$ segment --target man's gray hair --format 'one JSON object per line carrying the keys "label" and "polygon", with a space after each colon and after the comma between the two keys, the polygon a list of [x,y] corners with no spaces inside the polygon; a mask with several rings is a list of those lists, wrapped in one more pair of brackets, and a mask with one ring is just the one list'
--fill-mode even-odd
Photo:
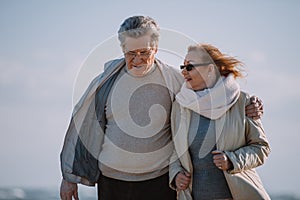
{"label": "man's gray hair", "polygon": [[128,37],[138,38],[147,34],[150,33],[151,37],[151,46],[156,46],[158,45],[159,35],[159,27],[155,20],[150,17],[146,16],[134,16],[127,18],[121,25],[118,31],[118,37],[121,44],[121,46],[124,52],[124,46],[125,38]]}

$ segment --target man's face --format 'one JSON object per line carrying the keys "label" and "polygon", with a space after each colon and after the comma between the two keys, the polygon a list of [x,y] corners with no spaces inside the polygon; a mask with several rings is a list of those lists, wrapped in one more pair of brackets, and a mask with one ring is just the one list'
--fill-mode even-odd
{"label": "man's face", "polygon": [[127,66],[128,69],[131,74],[135,76],[143,76],[149,72],[154,62],[155,56],[157,52],[157,47],[151,47],[151,39],[150,35],[146,35],[138,38],[127,37],[125,38],[124,51],[125,58]]}

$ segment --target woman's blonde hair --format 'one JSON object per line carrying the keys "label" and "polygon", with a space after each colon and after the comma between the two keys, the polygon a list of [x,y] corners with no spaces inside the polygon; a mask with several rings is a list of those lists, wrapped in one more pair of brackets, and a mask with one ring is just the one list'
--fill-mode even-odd
{"label": "woman's blonde hair", "polygon": [[199,51],[200,53],[201,59],[203,59],[203,62],[212,62],[215,64],[219,71],[221,76],[225,76],[226,78],[229,74],[233,74],[234,78],[241,77],[245,77],[242,73],[243,70],[241,68],[243,65],[243,63],[237,59],[231,56],[221,53],[219,49],[210,44],[199,44],[197,45],[193,45],[188,47],[188,52],[193,51]]}

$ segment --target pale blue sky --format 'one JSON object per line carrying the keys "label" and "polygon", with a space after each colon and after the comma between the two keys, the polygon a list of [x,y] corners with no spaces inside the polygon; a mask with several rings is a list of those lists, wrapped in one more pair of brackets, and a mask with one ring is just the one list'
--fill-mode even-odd
{"label": "pale blue sky", "polygon": [[[300,164],[298,145],[300,133],[297,127],[299,110],[300,95],[298,87],[300,83],[299,50],[300,41],[299,36],[300,2],[296,0],[252,1],[242,2],[237,0],[221,1],[214,0],[206,1],[146,1],[128,1],[128,3],[120,3],[112,0],[104,2],[96,1],[7,1],[1,0],[0,5],[0,119],[1,131],[0,150],[0,186],[52,186],[59,185],[60,179],[59,155],[72,108],[72,93],[77,74],[83,61],[95,47],[105,40],[115,35],[121,23],[126,17],[138,14],[148,15],[157,20],[162,28],[178,31],[199,42],[212,43],[223,51],[240,59],[245,63],[248,76],[245,81],[241,81],[242,88],[264,100],[265,114],[262,120],[271,144],[272,152],[265,165],[257,168],[267,190],[272,193],[289,192],[300,195],[298,180],[300,176],[297,169]],[[167,61],[176,66],[182,63],[174,61]],[[169,60],[162,53],[159,58]]]}

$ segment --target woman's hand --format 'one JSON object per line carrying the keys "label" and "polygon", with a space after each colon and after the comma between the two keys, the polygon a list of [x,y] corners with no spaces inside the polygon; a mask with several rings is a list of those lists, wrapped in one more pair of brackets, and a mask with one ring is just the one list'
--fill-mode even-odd
{"label": "woman's hand", "polygon": [[189,185],[191,180],[191,176],[190,173],[189,173],[185,171],[182,171],[178,173],[175,178],[175,184],[177,189],[179,190],[183,190],[187,189]]}
{"label": "woman's hand", "polygon": [[213,159],[213,161],[216,166],[217,167],[221,170],[226,171],[233,168],[233,166],[232,162],[228,159],[227,155],[222,151],[216,150],[211,152],[213,153],[211,154],[214,154]]}

